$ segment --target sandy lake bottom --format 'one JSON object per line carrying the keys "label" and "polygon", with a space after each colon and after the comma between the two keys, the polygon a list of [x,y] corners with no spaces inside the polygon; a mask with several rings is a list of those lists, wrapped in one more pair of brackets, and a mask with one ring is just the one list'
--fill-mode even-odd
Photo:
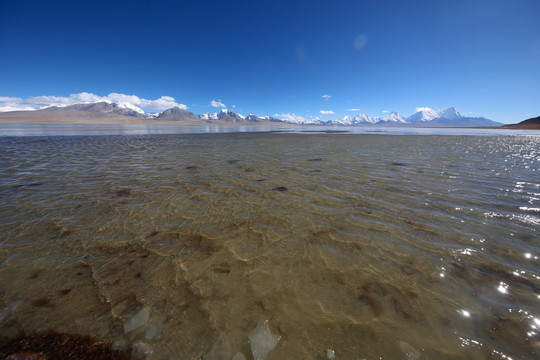
{"label": "sandy lake bottom", "polygon": [[466,136],[347,134],[233,133],[129,136],[0,137],[0,347],[19,335],[52,332],[89,336],[137,359],[531,359],[540,354],[540,173],[540,136]]}

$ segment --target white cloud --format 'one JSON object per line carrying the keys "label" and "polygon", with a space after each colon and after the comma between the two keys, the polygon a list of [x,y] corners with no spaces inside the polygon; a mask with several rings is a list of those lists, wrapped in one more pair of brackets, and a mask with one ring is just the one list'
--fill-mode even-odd
{"label": "white cloud", "polygon": [[389,111],[387,110],[382,110],[382,113],[389,113]]}
{"label": "white cloud", "polygon": [[220,101],[213,100],[210,102],[210,106],[217,108],[222,107],[222,108],[226,108],[226,105]]}
{"label": "white cloud", "polygon": [[434,111],[431,108],[427,107],[417,107],[415,110],[415,112],[426,111]]}
{"label": "white cloud", "polygon": [[185,110],[187,109],[187,105],[181,104],[176,103],[175,99],[171,97],[167,96],[162,96],[158,99],[154,100],[150,100],[140,99],[146,102],[143,106],[143,107],[156,110],[163,110],[168,109],[172,107],[178,107]]}
{"label": "white cloud", "polygon": [[355,112],[360,111],[362,110],[358,108],[349,108],[351,109],[347,109],[347,111]]}
{"label": "white cloud", "polygon": [[318,117],[311,118],[309,119],[293,113],[292,114],[288,113],[284,113],[280,114],[274,114],[273,116],[277,118],[288,122],[294,123],[309,124],[316,123],[321,119]]}
{"label": "white cloud", "polygon": [[322,95],[322,98],[324,98],[326,102],[327,101],[333,96],[327,94],[323,94],[325,95]]}
{"label": "white cloud", "polygon": [[368,38],[367,37],[365,34],[360,34],[356,36],[353,42],[353,47],[357,50],[361,50],[366,46]]}
{"label": "white cloud", "polygon": [[101,102],[116,103],[121,106],[126,107],[141,112],[145,109],[152,110],[164,110],[173,107],[178,107],[182,109],[187,109],[186,105],[177,103],[173,97],[167,96],[162,96],[156,100],[152,100],[141,98],[135,95],[129,95],[117,93],[111,93],[106,96],[100,96],[92,93],[83,92],[75,94],[71,94],[67,97],[57,96],[38,96],[25,99],[12,97],[0,97],[0,112],[23,110],[37,110],[52,106],[63,107],[80,103],[94,103]]}
{"label": "white cloud", "polygon": [[320,110],[320,114],[324,114],[322,115],[329,114],[334,114],[334,111],[328,110]]}
{"label": "white cloud", "polygon": [[294,122],[303,122],[307,120],[303,117],[295,114],[285,113],[281,113],[283,114],[274,114],[274,117],[279,118],[279,119]]}

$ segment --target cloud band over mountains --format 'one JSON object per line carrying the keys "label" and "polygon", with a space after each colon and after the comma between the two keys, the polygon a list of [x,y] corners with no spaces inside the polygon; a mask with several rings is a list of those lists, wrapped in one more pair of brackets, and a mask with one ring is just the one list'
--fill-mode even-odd
{"label": "cloud band over mountains", "polygon": [[173,97],[167,96],[162,96],[158,99],[152,100],[141,98],[135,95],[129,95],[117,93],[111,93],[106,96],[100,96],[92,93],[83,92],[75,94],[71,94],[67,97],[59,96],[40,96],[24,99],[16,97],[4,97],[0,96],[0,112],[13,111],[21,111],[38,110],[52,106],[56,106],[60,107],[83,103],[95,103],[100,102],[115,103],[132,109],[139,112],[144,113],[143,109],[159,111],[174,107],[178,107],[182,109],[187,109],[186,105],[177,103]]}

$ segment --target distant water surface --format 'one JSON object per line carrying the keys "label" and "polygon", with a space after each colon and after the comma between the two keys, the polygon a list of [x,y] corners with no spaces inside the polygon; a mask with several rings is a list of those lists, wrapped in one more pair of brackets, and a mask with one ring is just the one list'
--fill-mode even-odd
{"label": "distant water surface", "polygon": [[4,342],[20,334],[51,331],[89,335],[142,359],[222,359],[239,358],[299,359],[533,359],[540,353],[540,236],[540,136],[486,136],[286,133],[285,132],[92,136],[0,136],[0,341]]}
{"label": "distant water surface", "polygon": [[389,126],[385,127],[367,126],[311,126],[307,125],[297,126],[290,125],[284,126],[214,125],[144,124],[62,124],[0,123],[0,136],[64,136],[95,135],[153,135],[176,134],[219,133],[253,132],[322,133],[382,134],[399,135],[510,135],[540,135],[540,130],[489,129],[485,128],[437,128],[395,127]]}

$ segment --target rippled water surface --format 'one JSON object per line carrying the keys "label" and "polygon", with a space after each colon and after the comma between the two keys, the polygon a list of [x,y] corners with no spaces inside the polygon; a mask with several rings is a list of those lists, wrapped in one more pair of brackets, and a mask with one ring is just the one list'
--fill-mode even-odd
{"label": "rippled water surface", "polygon": [[23,333],[54,331],[92,336],[139,358],[158,359],[327,359],[532,359],[540,354],[540,239],[540,136],[439,136],[344,134],[235,133],[211,134],[124,136],[0,137],[0,338],[3,342]]}

